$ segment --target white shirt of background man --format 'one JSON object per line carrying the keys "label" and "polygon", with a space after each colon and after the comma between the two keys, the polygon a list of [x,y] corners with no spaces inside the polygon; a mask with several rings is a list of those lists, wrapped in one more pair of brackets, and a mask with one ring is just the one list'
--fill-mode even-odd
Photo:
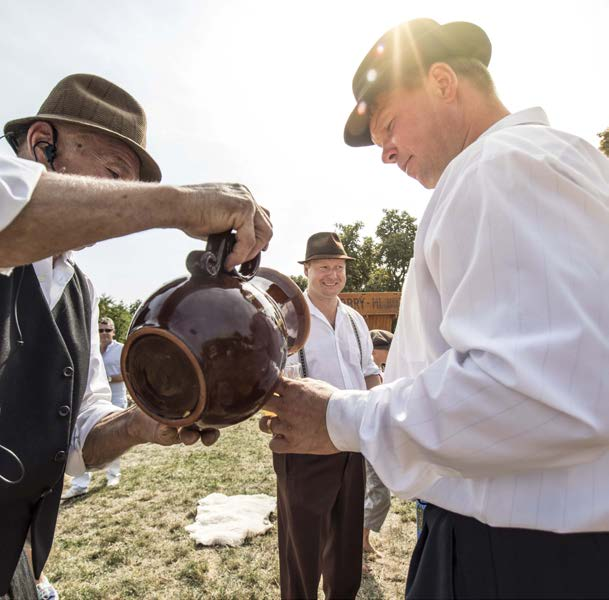
{"label": "white shirt of background man", "polygon": [[[107,376],[112,377],[121,375],[121,356],[123,344],[113,339],[102,354],[102,356]],[[126,388],[124,382],[110,382],[110,386],[112,395],[112,403],[116,406],[123,408],[127,407]]]}
{"label": "white shirt of background man", "polygon": [[[382,374],[372,359],[373,348],[368,328],[364,318],[356,311],[339,300],[334,329],[323,314],[311,301],[306,291],[305,295],[311,315],[311,327],[309,336],[305,346],[305,354],[309,377],[324,381],[340,389],[351,389],[366,390],[365,377]],[[349,318],[350,313],[357,329],[362,348],[363,364],[353,327]],[[298,364],[299,358],[298,353],[289,357],[287,364]]]}

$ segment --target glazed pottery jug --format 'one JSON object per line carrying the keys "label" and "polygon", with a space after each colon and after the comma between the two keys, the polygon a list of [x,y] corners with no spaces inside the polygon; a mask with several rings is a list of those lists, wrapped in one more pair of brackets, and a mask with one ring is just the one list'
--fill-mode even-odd
{"label": "glazed pottery jug", "polygon": [[210,235],[205,251],[192,251],[185,262],[191,276],[174,280],[153,293],[140,307],[133,318],[121,358],[123,377],[133,399],[143,411],[158,421],[173,426],[220,427],[240,422],[257,412],[275,387],[288,355],[298,351],[304,344],[309,333],[310,317],[306,300],[298,287],[291,279],[272,269],[258,268],[260,256],[241,267],[240,271],[225,272],[223,265],[235,242],[233,233]]}

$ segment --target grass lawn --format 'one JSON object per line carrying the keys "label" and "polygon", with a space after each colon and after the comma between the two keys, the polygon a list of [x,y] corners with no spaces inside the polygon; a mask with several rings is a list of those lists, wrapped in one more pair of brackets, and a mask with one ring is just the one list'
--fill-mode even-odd
{"label": "grass lawn", "polygon": [[[228,495],[264,493],[275,495],[275,481],[267,437],[258,431],[257,419],[251,419],[240,425],[224,430],[219,441],[212,448],[140,446],[122,458],[122,480],[118,487],[106,488],[104,473],[95,473],[89,495],[65,502],[60,511],[54,546],[45,573],[58,589],[62,600],[117,599],[267,599],[279,597],[279,571],[276,547],[276,527],[265,535],[256,537],[237,548],[196,546],[183,528],[194,520],[198,499],[212,492],[220,492]],[[371,534],[383,556],[370,563],[371,574],[364,577],[358,599],[402,598],[407,565],[415,538],[415,513],[412,505],[394,498],[391,513],[379,536]]]}

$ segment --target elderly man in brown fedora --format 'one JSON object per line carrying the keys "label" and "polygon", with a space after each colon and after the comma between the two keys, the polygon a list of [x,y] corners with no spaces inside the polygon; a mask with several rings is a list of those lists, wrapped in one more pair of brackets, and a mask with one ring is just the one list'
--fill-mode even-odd
{"label": "elderly man in brown fedora", "polygon": [[345,127],[345,141],[352,146],[379,145],[383,162],[394,165],[427,188],[435,188],[418,230],[396,330],[385,373],[387,383],[368,392],[335,390],[322,383],[286,381],[267,408],[277,414],[271,448],[276,452],[330,454],[340,451],[362,451],[385,484],[400,497],[426,501],[422,529],[408,572],[406,598],[605,598],[609,591],[609,409],[609,244],[609,161],[594,147],[577,136],[552,128],[541,107],[510,113],[498,97],[488,68],[492,44],[480,26],[461,22],[441,25],[430,19],[416,19],[390,30],[371,47],[352,80],[356,103]]}
{"label": "elderly man in brown fedora", "polygon": [[[278,509],[278,536],[281,597],[285,599],[316,598],[321,575],[326,599],[342,599],[355,598],[360,585],[362,566],[363,513],[365,480],[364,464],[361,453],[345,452],[330,456],[312,456],[304,454],[274,454],[273,458],[277,479]],[[288,365],[300,364],[303,376],[320,379],[342,389],[368,389],[380,383],[380,370],[373,361],[371,337],[362,315],[340,301],[338,295],[345,287],[347,262],[353,259],[347,255],[337,233],[319,232],[308,239],[305,258],[302,262],[308,283],[305,295],[311,314],[311,331],[304,348],[288,360]],[[266,431],[272,422],[267,417],[261,424]]]}
{"label": "elderly man in brown fedora", "polygon": [[158,425],[137,408],[122,410],[110,404],[110,392],[99,349],[97,300],[91,283],[75,264],[70,251],[102,240],[156,227],[175,227],[197,237],[236,228],[238,241],[226,264],[226,269],[253,257],[268,244],[272,231],[268,217],[242,185],[206,184],[179,187],[159,184],[162,172],[146,150],[146,117],[139,103],[114,83],[93,75],[77,74],[59,81],[36,115],[7,122],[3,131],[18,157],[0,157],[0,411],[0,595],[6,594],[25,539],[30,530],[34,571],[38,577],[50,551],[65,472],[79,474],[91,467],[102,467],[136,444],[151,442],[163,445],[215,441],[218,432],[197,433]]}

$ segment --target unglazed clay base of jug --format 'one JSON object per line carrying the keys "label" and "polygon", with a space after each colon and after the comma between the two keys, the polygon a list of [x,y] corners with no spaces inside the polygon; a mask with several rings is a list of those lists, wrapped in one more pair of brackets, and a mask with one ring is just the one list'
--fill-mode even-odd
{"label": "unglazed clay base of jug", "polygon": [[144,302],[134,317],[121,359],[125,382],[135,402],[148,414],[158,421],[175,426],[221,427],[239,422],[251,416],[262,406],[276,384],[289,352],[306,338],[310,323],[308,308],[300,290],[286,277],[274,271],[261,269],[262,277],[258,282],[250,280],[255,274],[258,263],[244,265],[240,273],[223,271],[221,267],[234,242],[231,234],[209,237],[206,251],[192,251],[186,262],[192,277],[178,279],[165,285]]}

